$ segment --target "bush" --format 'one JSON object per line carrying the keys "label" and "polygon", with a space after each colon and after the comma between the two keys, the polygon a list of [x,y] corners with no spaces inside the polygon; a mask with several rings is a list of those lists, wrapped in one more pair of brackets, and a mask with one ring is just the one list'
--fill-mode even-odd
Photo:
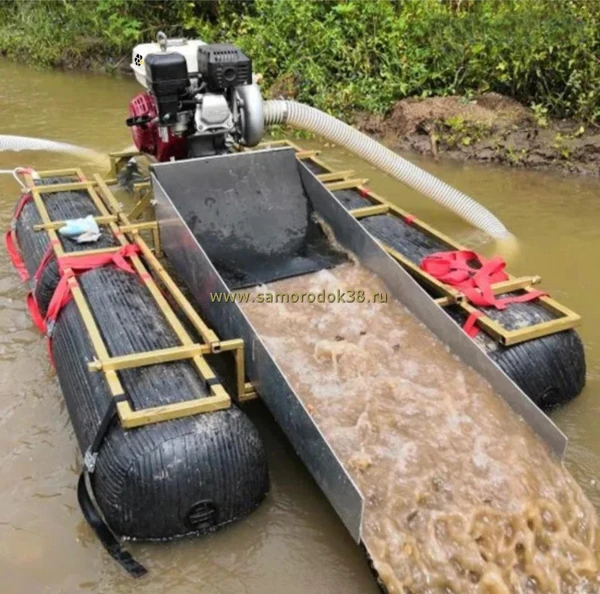
{"label": "bush", "polygon": [[163,23],[177,22],[180,7],[178,2],[148,2],[141,0],[3,0],[0,4],[0,52],[10,57],[24,60],[41,67],[56,66],[75,67],[105,65],[107,58],[121,57],[129,53],[132,46],[140,40],[155,36]]}
{"label": "bush", "polygon": [[[69,52],[85,56],[89,51],[82,39],[102,40],[102,56],[128,52],[136,41],[152,37],[160,27],[172,34],[184,33],[211,41],[230,41],[241,46],[254,60],[255,70],[264,73],[266,88],[277,94],[283,89],[303,101],[339,115],[347,115],[357,111],[383,113],[403,97],[459,94],[468,96],[486,91],[498,91],[559,117],[575,117],[591,123],[600,121],[600,2],[593,0],[396,0],[362,1],[256,0],[252,2],[212,2],[121,0],[102,0],[81,10],[82,1],[38,2],[5,2],[0,8],[0,50],[11,55],[24,55],[42,64],[60,64]],[[35,29],[35,40],[25,35]]]}

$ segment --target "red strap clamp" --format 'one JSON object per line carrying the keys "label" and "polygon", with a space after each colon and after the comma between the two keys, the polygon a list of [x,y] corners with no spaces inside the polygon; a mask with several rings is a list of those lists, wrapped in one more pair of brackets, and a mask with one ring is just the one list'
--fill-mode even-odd
{"label": "red strap clamp", "polygon": [[483,315],[480,311],[474,310],[476,311],[471,312],[468,317],[463,326],[463,329],[468,336],[472,338],[475,338],[479,332],[479,330],[476,324],[477,319],[481,318]]}
{"label": "red strap clamp", "polygon": [[17,271],[22,281],[26,281],[30,278],[26,267],[19,253],[16,243],[16,225],[22,211],[26,204],[32,199],[32,195],[29,191],[21,195],[22,196],[18,203],[9,229],[5,234],[5,245],[11,261],[14,267]]}
{"label": "red strap clamp", "polygon": [[46,333],[46,324],[35,297],[36,287],[46,267],[55,256],[54,247],[55,243],[59,243],[58,240],[51,240],[40,262],[31,282],[31,289],[26,298],[26,303],[32,319],[37,328],[43,333]]}
{"label": "red strap clamp", "polygon": [[139,252],[139,246],[130,244],[114,252],[95,254],[84,256],[66,256],[59,259],[58,263],[61,276],[49,305],[45,321],[47,336],[51,337],[55,323],[61,310],[71,300],[71,288],[78,286],[74,273],[87,271],[111,264],[128,273],[135,274],[134,270],[125,258],[133,256]]}
{"label": "red strap clamp", "polygon": [[[543,291],[530,291],[521,295],[498,298],[494,295],[492,284],[508,280],[509,276],[505,272],[506,263],[502,258],[498,257],[487,259],[473,251],[460,250],[458,251],[438,252],[425,257],[421,263],[421,268],[437,279],[460,290],[465,296],[469,302],[478,307],[493,307],[501,311],[513,303],[521,303],[534,300],[545,295]],[[473,338],[477,333],[476,320],[482,316],[481,311],[470,315],[464,326],[465,331]]]}

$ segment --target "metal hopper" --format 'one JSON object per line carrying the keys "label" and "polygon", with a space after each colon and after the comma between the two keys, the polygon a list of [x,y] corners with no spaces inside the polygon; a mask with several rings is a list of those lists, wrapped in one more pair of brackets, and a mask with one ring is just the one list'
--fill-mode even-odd
{"label": "metal hopper", "polygon": [[315,220],[315,213],[330,226],[338,242],[356,255],[359,261],[384,281],[390,292],[464,361],[482,375],[516,412],[524,418],[557,455],[563,456],[567,439],[536,406],[441,309],[432,299],[380,246],[309,169],[296,158],[292,149],[284,148],[203,158],[155,165],[152,169],[152,184],[163,247],[169,260],[193,294],[204,317],[225,338],[242,336],[246,344],[246,365],[250,380],[354,538],[360,542],[363,504],[362,495],[264,345],[256,331],[235,301],[213,302],[210,295],[334,266],[346,257],[333,247]]}

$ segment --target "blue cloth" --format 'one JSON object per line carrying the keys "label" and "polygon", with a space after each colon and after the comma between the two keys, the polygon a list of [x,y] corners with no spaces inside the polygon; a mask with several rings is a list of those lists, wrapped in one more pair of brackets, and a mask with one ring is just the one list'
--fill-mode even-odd
{"label": "blue cloth", "polygon": [[94,242],[100,235],[100,230],[92,214],[84,218],[67,220],[66,219],[64,227],[59,228],[58,232],[62,235],[76,240],[80,237],[85,235],[88,239],[97,236],[96,239],[92,239]]}

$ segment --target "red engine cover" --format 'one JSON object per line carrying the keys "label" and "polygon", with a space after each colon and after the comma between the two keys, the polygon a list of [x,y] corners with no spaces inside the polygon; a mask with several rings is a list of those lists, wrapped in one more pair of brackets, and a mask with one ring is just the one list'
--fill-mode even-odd
{"label": "red engine cover", "polygon": [[[159,134],[158,126],[154,123],[149,123],[142,126],[131,126],[133,140],[136,147],[139,151],[155,156],[160,162],[172,160],[170,158],[181,159],[186,157],[186,143],[185,138],[175,135],[169,130],[168,142],[163,141]],[[157,116],[156,106],[153,98],[148,92],[142,92],[135,97],[130,103],[129,108],[129,113],[131,117],[148,116],[153,119]]]}

